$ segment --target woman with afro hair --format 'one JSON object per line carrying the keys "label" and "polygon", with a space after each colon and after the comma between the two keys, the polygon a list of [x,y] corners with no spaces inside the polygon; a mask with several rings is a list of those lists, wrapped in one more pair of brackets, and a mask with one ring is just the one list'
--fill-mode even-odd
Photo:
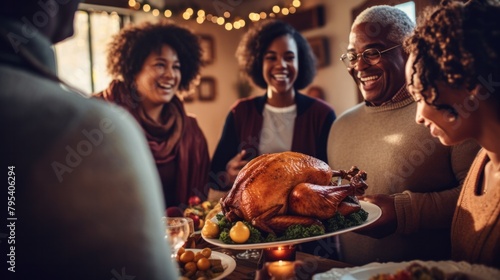
{"label": "woman with afro hair", "polygon": [[189,30],[167,21],[156,23],[145,22],[139,25],[131,25],[122,29],[113,39],[109,46],[107,57],[107,68],[113,79],[108,88],[94,96],[125,107],[135,118],[143,129],[155,160],[163,187],[164,198],[167,206],[177,206],[183,208],[187,207],[189,197],[193,195],[204,197],[204,189],[207,183],[210,161],[206,139],[195,118],[187,114],[181,101],[177,95],[178,90],[187,90],[190,84],[197,76],[202,65],[199,38]]}
{"label": "woman with afro hair", "polygon": [[300,152],[326,161],[326,144],[329,131],[336,115],[331,107],[322,101],[305,95],[299,92],[311,83],[316,73],[316,61],[310,47],[304,37],[290,25],[280,20],[266,20],[258,23],[244,35],[236,51],[236,55],[241,69],[257,86],[265,90],[261,96],[240,99],[232,107],[226,119],[222,134],[212,159],[209,197],[215,198],[220,197],[230,189],[239,171],[250,160],[261,154],[288,151]]}
{"label": "woman with afro hair", "polygon": [[406,77],[409,90],[417,102],[416,122],[428,127],[432,135],[437,138],[445,145],[455,145],[469,139],[473,139],[482,147],[471,167],[462,188],[452,222],[451,238],[452,256],[454,260],[488,265],[500,268],[500,86],[500,6],[499,2],[474,0],[466,2],[443,1],[440,6],[428,11],[414,32],[404,43],[410,55],[406,68]]}

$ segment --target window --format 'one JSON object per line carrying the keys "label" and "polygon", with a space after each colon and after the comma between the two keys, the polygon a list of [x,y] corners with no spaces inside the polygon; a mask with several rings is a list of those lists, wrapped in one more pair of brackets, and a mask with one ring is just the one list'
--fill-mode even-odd
{"label": "window", "polygon": [[55,49],[57,60],[58,73],[62,80],[86,93],[91,93],[101,91],[107,87],[111,79],[106,70],[106,52],[107,46],[114,34],[118,33],[124,22],[131,20],[126,16],[120,15],[115,12],[110,13],[102,12],[78,11],[75,16],[75,36],[55,45]]}
{"label": "window", "polygon": [[416,23],[416,17],[415,2],[413,1],[409,1],[404,3],[395,5],[395,7],[396,7],[401,10],[404,11],[413,22]]}

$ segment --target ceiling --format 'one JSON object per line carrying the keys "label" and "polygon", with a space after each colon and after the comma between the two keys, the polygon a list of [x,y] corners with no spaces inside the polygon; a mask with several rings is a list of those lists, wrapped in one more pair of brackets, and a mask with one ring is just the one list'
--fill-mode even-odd
{"label": "ceiling", "polygon": [[185,9],[190,7],[196,10],[199,9],[203,9],[207,13],[218,16],[223,16],[224,11],[228,11],[233,15],[231,16],[247,17],[250,12],[271,11],[273,6],[276,5],[282,6],[286,4],[290,6],[292,1],[282,0],[208,0],[154,0],[147,0],[152,5],[157,6],[162,9]]}
{"label": "ceiling", "polygon": [[[215,16],[223,16],[226,11],[230,12],[230,18],[241,18],[248,19],[248,15],[253,12],[263,12],[270,13],[273,6],[277,5],[281,7],[290,7],[293,0],[135,0],[143,6],[145,4],[150,4],[153,10],[155,7],[161,11],[168,9],[174,12],[184,11],[188,8],[191,8],[196,11],[201,9],[205,11],[205,14],[211,14]],[[129,8],[128,4],[129,0],[84,0],[83,3],[124,8]]]}

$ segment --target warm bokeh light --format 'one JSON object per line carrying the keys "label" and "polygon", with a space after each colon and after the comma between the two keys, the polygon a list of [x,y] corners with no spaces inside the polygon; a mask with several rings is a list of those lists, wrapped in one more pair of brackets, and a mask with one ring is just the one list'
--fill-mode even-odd
{"label": "warm bokeh light", "polygon": [[261,18],[260,14],[256,13],[251,13],[249,16],[250,20],[255,21],[259,21]]}
{"label": "warm bokeh light", "polygon": [[[154,17],[159,16],[161,12],[166,18],[181,17],[185,20],[195,20],[199,25],[206,21],[223,26],[226,30],[239,29],[245,27],[246,21],[236,14],[234,14],[228,10],[224,11],[220,16],[209,14],[203,9],[196,10],[192,7],[188,7],[184,6],[185,10],[179,12],[179,14],[175,13],[171,10],[167,9],[164,10],[153,7],[147,1],[131,0],[127,0],[130,7],[138,10],[142,10],[145,12],[151,12]],[[271,11],[267,10],[256,12],[251,12],[247,15],[250,21],[255,22],[269,18],[276,18],[280,15],[287,15],[297,13],[297,8],[301,6],[301,0],[291,0],[291,6],[289,1],[286,7],[284,7],[284,3],[272,6]]]}

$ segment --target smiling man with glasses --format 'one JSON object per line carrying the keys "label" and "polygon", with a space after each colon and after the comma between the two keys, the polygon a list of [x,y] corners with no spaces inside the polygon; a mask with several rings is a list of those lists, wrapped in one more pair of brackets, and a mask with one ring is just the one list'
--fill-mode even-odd
{"label": "smiling man with glasses", "polygon": [[428,130],[414,122],[416,104],[406,89],[405,78],[405,66],[407,55],[401,45],[405,37],[412,32],[414,24],[404,12],[394,7],[384,5],[368,8],[357,17],[352,25],[346,53],[340,56],[365,100],[346,112],[335,121],[330,132],[328,143],[328,161],[333,169],[345,169],[355,165],[367,172],[369,186],[362,199],[380,206],[383,215],[374,223],[353,233],[339,235],[342,260],[353,265],[362,265],[371,262],[406,261],[417,259],[448,259],[450,238],[449,228],[462,181],[478,149],[476,144],[468,142],[456,147],[445,147],[433,139]]}

